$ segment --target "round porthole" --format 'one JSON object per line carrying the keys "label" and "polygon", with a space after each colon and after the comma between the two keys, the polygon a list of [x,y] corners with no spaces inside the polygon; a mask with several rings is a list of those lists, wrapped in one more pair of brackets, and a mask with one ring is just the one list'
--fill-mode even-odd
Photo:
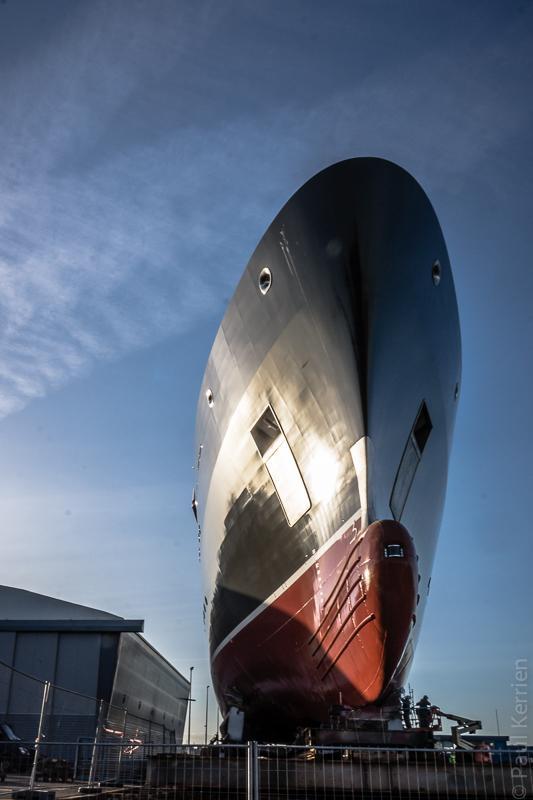
{"label": "round porthole", "polygon": [[432,279],[435,286],[439,285],[441,278],[441,267],[440,263],[437,259],[432,266]]}
{"label": "round porthole", "polygon": [[272,283],[272,276],[271,272],[269,268],[266,267],[261,270],[258,283],[260,291],[264,295],[268,292],[271,287]]}
{"label": "round porthole", "polygon": [[214,404],[214,398],[212,390],[208,387],[205,394],[207,402],[209,407],[212,408]]}

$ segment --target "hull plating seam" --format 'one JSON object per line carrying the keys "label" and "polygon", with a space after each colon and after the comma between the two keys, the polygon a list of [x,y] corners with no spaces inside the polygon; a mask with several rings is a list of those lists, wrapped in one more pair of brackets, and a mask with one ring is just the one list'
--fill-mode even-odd
{"label": "hull plating seam", "polygon": [[[323,645],[335,622],[341,618],[341,612],[352,593],[357,586],[360,585],[361,577],[359,577],[340,605],[337,611],[337,615],[333,617],[331,621],[323,635],[322,642],[318,643],[313,651],[312,655],[314,656]],[[321,659],[322,660],[326,657],[346,625],[350,621],[351,617],[348,615],[341,623],[334,637],[328,645]],[[351,609],[352,615],[357,609],[366,599],[366,594],[362,593]]]}
{"label": "hull plating seam", "polygon": [[[321,677],[322,681],[326,678],[337,662],[355,637],[362,629],[366,625],[370,622],[375,619],[375,614],[372,612],[360,622],[346,641],[339,652],[331,662],[325,672]],[[320,665],[329,653],[327,650],[322,657],[318,665]]]}
{"label": "hull plating seam", "polygon": [[[313,635],[309,640],[309,645],[313,642],[321,631],[323,624],[326,622],[330,612],[328,611],[322,621]],[[331,620],[323,634],[323,640],[327,636],[335,620],[335,615]],[[350,591],[342,602],[338,608],[338,613],[342,610],[347,600],[351,593]],[[353,586],[351,591],[361,582],[361,576],[357,578],[357,579]],[[366,597],[363,593],[362,598]]]}

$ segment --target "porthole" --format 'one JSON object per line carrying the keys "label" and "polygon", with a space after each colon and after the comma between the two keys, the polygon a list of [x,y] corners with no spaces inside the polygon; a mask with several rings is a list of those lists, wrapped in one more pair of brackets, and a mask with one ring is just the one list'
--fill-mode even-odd
{"label": "porthole", "polygon": [[441,267],[440,263],[437,259],[432,266],[432,279],[435,286],[439,285],[441,278]]}
{"label": "porthole", "polygon": [[457,400],[459,396],[459,383],[456,383],[454,393],[454,399]]}
{"label": "porthole", "polygon": [[209,407],[212,408],[214,404],[214,398],[212,390],[208,387],[205,394],[207,402]]}
{"label": "porthole", "polygon": [[258,283],[260,291],[264,296],[268,292],[271,287],[272,283],[272,275],[270,269],[266,267],[261,270]]}

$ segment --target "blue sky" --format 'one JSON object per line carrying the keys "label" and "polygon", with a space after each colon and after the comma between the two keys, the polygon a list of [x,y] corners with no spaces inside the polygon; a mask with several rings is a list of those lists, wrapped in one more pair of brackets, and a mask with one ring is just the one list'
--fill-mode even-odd
{"label": "blue sky", "polygon": [[[430,598],[411,679],[417,693],[427,692],[441,707],[481,717],[493,731],[497,707],[502,731],[513,732],[515,660],[527,658],[533,670],[532,403],[533,282],[532,241],[533,6],[526,2],[420,2],[413,0],[320,3],[186,2],[159,0],[9,0],[0,5],[0,287],[0,502],[3,524],[1,581],[146,620],[146,636],[185,673],[192,663],[202,699],[209,679],[201,618],[202,591],[190,505],[196,397],[208,353],[225,307],[257,241],[283,203],[311,174],[341,158],[369,154],[393,159],[412,172],[428,192],[441,221],[454,270],[463,336],[463,381],[446,506]],[[203,708],[198,702],[192,725],[201,736]]]}

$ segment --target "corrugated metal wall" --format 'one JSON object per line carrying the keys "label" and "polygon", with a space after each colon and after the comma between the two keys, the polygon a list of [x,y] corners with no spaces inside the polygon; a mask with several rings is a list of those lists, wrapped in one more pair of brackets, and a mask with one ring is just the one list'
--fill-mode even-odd
{"label": "corrugated metal wall", "polygon": [[46,714],[45,732],[48,742],[76,742],[81,738],[94,738],[98,719],[99,701],[103,700],[101,738],[140,739],[144,742],[162,743],[182,740],[187,704],[188,682],[139,635],[128,633],[99,633],[10,631],[0,633],[0,722],[7,722],[21,739],[32,742],[36,736],[45,680],[52,683]]}

